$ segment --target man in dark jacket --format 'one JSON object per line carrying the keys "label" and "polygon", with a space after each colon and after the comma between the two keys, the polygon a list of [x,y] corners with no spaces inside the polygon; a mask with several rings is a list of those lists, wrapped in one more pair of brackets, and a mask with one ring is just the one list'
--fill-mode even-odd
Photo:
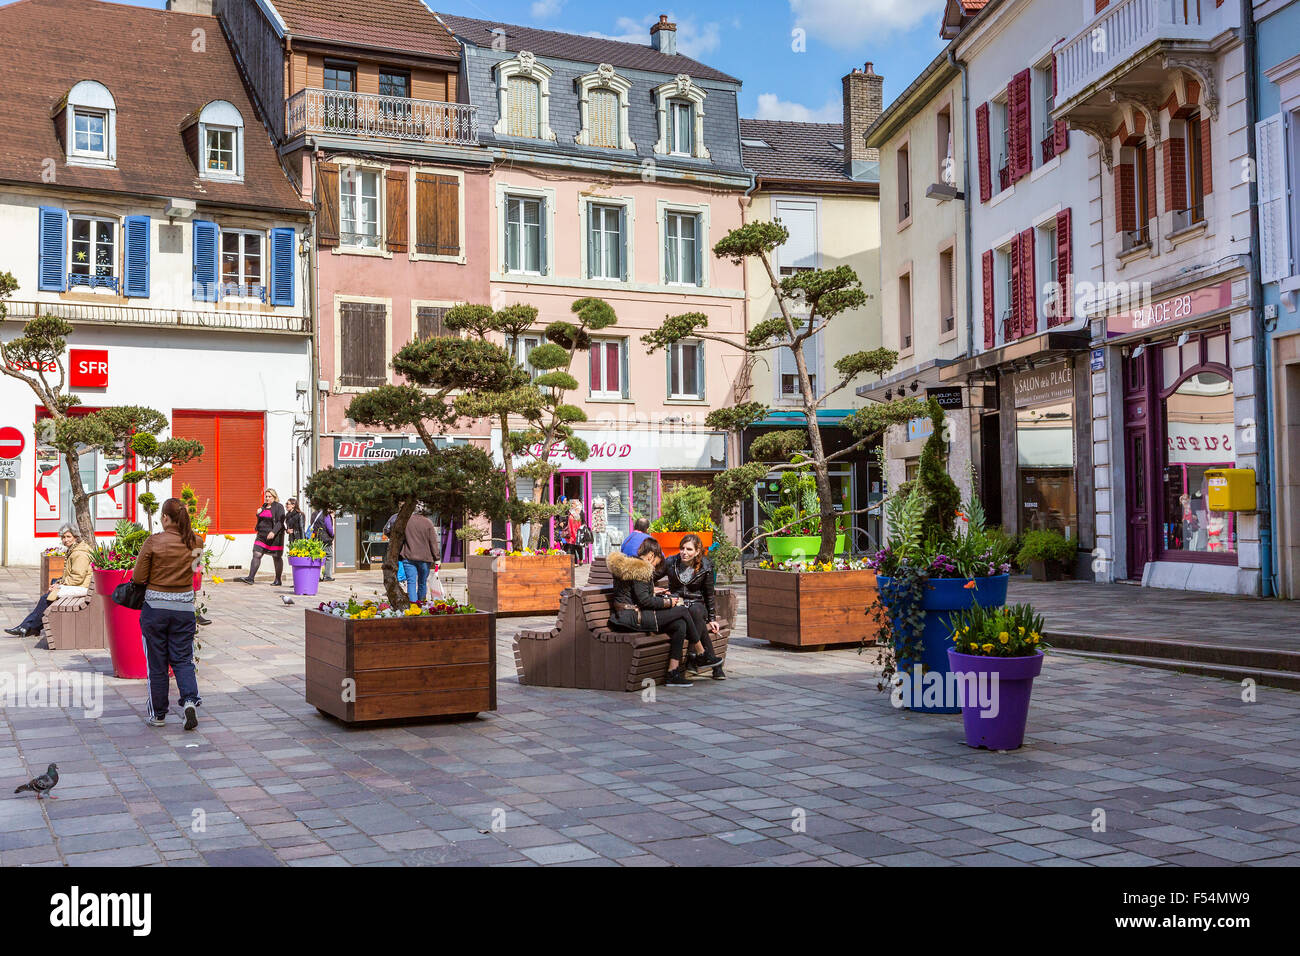
{"label": "man in dark jacket", "polygon": [[440,551],[437,527],[423,511],[417,511],[409,518],[405,531],[405,537],[400,559],[406,570],[405,576],[408,599],[415,603],[427,600],[427,585],[430,568],[437,561]]}
{"label": "man in dark jacket", "polygon": [[664,557],[657,541],[649,537],[641,543],[637,557],[629,557],[617,551],[608,557],[608,566],[614,578],[614,611],[610,622],[620,629],[650,633],[667,633],[670,640],[667,682],[669,686],[693,686],[681,664],[684,648],[696,649],[702,663],[711,666],[721,663],[702,643],[702,636],[691,613],[684,607],[682,599],[656,593],[654,587],[655,570]]}

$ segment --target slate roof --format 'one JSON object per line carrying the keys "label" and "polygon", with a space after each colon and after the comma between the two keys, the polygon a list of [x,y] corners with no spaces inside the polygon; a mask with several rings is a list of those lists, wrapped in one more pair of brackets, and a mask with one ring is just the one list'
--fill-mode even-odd
{"label": "slate roof", "polygon": [[[829,124],[746,119],[740,119],[740,130],[744,165],[760,178],[777,180],[827,182],[864,185],[863,181],[855,180],[848,175],[843,148],[843,124]],[[763,140],[770,148],[745,145],[744,140]]]}
{"label": "slate roof", "polygon": [[458,36],[480,47],[492,48],[493,30],[505,29],[506,35],[506,52],[528,51],[537,55],[593,64],[608,63],[616,67],[675,75],[686,72],[695,80],[705,79],[740,84],[740,80],[681,54],[664,54],[650,47],[648,28],[644,44],[538,29],[440,13],[439,17]]}
{"label": "slate roof", "polygon": [[[190,199],[201,202],[302,212],[307,208],[282,170],[264,126],[247,93],[224,35],[215,17],[178,13],[94,0],[20,0],[0,7],[0,114],[4,117],[5,135],[0,154],[0,180],[50,186],[43,178],[46,159],[54,159],[57,186],[146,196]],[[81,80],[95,80],[108,88],[116,104],[116,168],[68,165],[64,146],[56,135],[55,110],[74,85]],[[245,175],[242,184],[201,179],[184,145],[180,126],[197,110],[216,98],[228,101],[239,110],[245,125]],[[191,53],[195,28],[206,31],[206,53]],[[102,38],[105,42],[72,43],[75,36]]]}
{"label": "slate roof", "polygon": [[378,46],[394,51],[460,59],[459,45],[430,9],[420,0],[280,0],[270,0],[291,34],[349,44],[363,40],[369,46]]}

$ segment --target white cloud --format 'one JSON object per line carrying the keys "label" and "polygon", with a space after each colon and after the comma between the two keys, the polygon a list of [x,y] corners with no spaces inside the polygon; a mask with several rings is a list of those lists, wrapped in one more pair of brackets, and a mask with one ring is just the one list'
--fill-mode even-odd
{"label": "white cloud", "polygon": [[564,4],[565,0],[535,0],[531,5],[531,14],[534,19],[542,20],[555,18],[559,13]]}
{"label": "white cloud", "polygon": [[[699,24],[692,18],[679,18],[669,13],[669,21],[677,24],[676,44],[678,53],[698,60],[717,49],[721,41],[720,25],[713,21]],[[650,38],[650,26],[658,20],[658,15],[650,15],[643,18],[619,17],[616,21],[616,32],[589,31],[587,35],[609,39],[648,45]],[[551,2],[551,0],[538,0],[538,2]]]}
{"label": "white cloud", "polygon": [[789,0],[790,9],[795,18],[795,25],[806,30],[809,36],[838,49],[854,48],[870,41],[882,39],[894,33],[905,33],[927,20],[931,22],[937,35],[940,15],[946,0]]}
{"label": "white cloud", "polygon": [[820,108],[811,108],[802,104],[781,100],[777,94],[763,93],[758,96],[756,118],[762,120],[772,120],[821,123],[835,123],[843,121],[843,108],[841,99],[830,100]]}

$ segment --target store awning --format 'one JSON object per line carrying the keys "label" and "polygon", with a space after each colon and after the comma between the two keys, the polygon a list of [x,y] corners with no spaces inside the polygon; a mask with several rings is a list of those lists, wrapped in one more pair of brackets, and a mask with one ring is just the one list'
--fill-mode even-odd
{"label": "store awning", "polygon": [[1086,329],[1074,331],[1050,331],[1027,337],[995,349],[988,350],[950,364],[940,370],[940,380],[946,382],[960,382],[971,376],[1002,366],[1031,359],[1037,361],[1063,357],[1090,347],[1090,335]]}
{"label": "store awning", "polygon": [[[806,427],[806,416],[802,410],[770,410],[766,417],[753,423],[748,427],[761,427],[794,428]],[[838,427],[843,419],[853,414],[855,409],[818,409],[817,419],[819,427]]]}
{"label": "store awning", "polygon": [[882,380],[857,387],[855,391],[858,396],[876,401],[886,401],[885,392],[897,393],[901,397],[914,382],[918,386],[912,390],[913,394],[921,394],[921,389],[936,386],[941,382],[940,370],[956,361],[949,359],[933,359],[902,371],[897,372]]}

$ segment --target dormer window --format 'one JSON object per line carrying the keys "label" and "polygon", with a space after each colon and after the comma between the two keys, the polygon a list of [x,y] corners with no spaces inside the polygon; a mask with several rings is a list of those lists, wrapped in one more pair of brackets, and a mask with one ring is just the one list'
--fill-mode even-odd
{"label": "dormer window", "polygon": [[197,142],[200,152],[197,164],[202,178],[228,180],[243,180],[243,119],[238,110],[229,102],[218,100],[209,103],[199,112],[194,122],[197,127]]}
{"label": "dormer window", "polygon": [[494,135],[519,137],[555,141],[556,136],[549,123],[549,81],[554,71],[538,61],[532,53],[523,51],[513,59],[498,63],[495,68],[498,87],[498,104],[499,118],[493,128]]}
{"label": "dormer window", "polygon": [[578,78],[576,82],[579,94],[580,129],[574,140],[579,145],[631,150],[636,148],[629,134],[628,125],[630,82],[617,74],[611,64],[600,64],[596,71]]}
{"label": "dormer window", "polygon": [[56,122],[61,124],[69,163],[81,165],[114,165],[116,156],[115,101],[108,89],[98,82],[88,80],[80,82],[74,86],[56,112]]}
{"label": "dormer window", "polygon": [[710,155],[704,143],[704,102],[707,94],[686,75],[682,73],[673,81],[655,89],[654,94],[657,105],[657,122],[658,138],[654,150],[656,154],[708,159]]}

